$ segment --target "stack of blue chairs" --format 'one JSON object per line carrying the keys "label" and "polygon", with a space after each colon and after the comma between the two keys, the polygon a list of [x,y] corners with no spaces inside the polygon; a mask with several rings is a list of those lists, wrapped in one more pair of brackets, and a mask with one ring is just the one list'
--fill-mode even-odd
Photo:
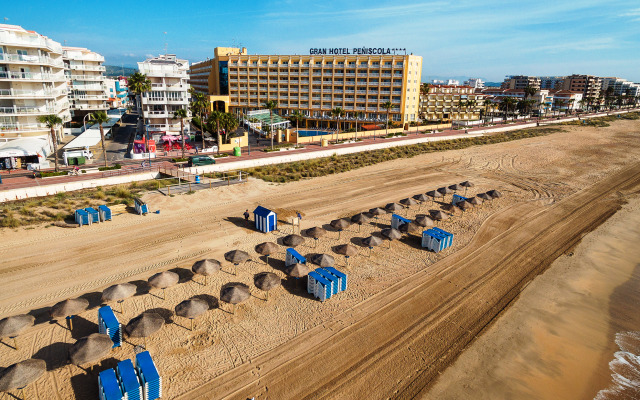
{"label": "stack of blue chairs", "polygon": [[146,351],[136,355],[136,369],[142,385],[144,400],[155,400],[162,397],[162,380],[152,359],[148,351]]}
{"label": "stack of blue chairs", "polygon": [[394,229],[399,229],[400,225],[402,225],[410,222],[412,221],[408,219],[396,214],[392,214],[391,223],[391,227]]}
{"label": "stack of blue chairs", "polygon": [[85,210],[81,209],[77,209],[75,212],[74,218],[77,224],[78,223],[80,226],[85,225],[90,225],[92,221],[91,217],[89,215]]}
{"label": "stack of blue chairs", "polygon": [[435,227],[422,232],[422,247],[426,247],[428,249],[437,253],[451,246],[454,235],[439,228]]}
{"label": "stack of blue chairs", "polygon": [[340,291],[345,291],[347,288],[347,275],[344,273],[332,267],[326,267],[325,270],[334,276],[338,277],[339,281]]}
{"label": "stack of blue chairs", "polygon": [[130,359],[126,359],[118,363],[116,369],[119,384],[126,400],[143,400],[143,393],[141,384],[136,371]]}
{"label": "stack of blue chairs", "polygon": [[308,274],[307,288],[308,292],[323,301],[340,292],[346,290],[347,286],[347,275],[339,271],[332,267],[327,268],[319,268],[313,271]]}
{"label": "stack of blue chairs", "polygon": [[99,400],[121,400],[125,399],[114,370],[112,369],[106,369],[108,370],[101,371],[98,376],[99,394]]}
{"label": "stack of blue chairs", "polygon": [[99,214],[97,210],[91,207],[86,207],[88,208],[83,209],[88,213],[92,223],[98,223],[100,222],[100,218]]}
{"label": "stack of blue chairs", "polygon": [[110,306],[102,306],[98,311],[98,321],[99,333],[106,334],[110,337],[114,344],[113,347],[120,347],[122,342],[122,329],[121,325],[117,319]]}
{"label": "stack of blue chairs", "polygon": [[103,222],[112,219],[111,212],[111,210],[105,205],[100,205],[98,208],[98,213],[99,211],[101,221]]}
{"label": "stack of blue chairs", "polygon": [[287,248],[286,253],[285,266],[289,266],[298,263],[302,264],[306,264],[306,258],[299,254],[295,249],[291,248]]}

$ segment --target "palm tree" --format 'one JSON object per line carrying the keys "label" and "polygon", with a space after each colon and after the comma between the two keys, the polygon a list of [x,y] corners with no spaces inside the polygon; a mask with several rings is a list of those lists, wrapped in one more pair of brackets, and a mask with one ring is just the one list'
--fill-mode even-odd
{"label": "palm tree", "polygon": [[386,126],[386,130],[385,132],[387,136],[388,134],[389,116],[391,108],[393,107],[393,104],[389,101],[386,102],[382,104],[382,108],[386,109],[387,115]]}
{"label": "palm tree", "polygon": [[299,132],[298,134],[299,126],[299,122],[301,122],[305,120],[305,116],[298,111],[299,110],[295,110],[289,117],[289,119],[292,123],[295,122],[296,126],[296,145],[300,144],[299,143]]}
{"label": "palm tree", "polygon": [[[141,97],[143,93],[150,91],[152,86],[150,81],[145,74],[139,73],[141,72],[137,72],[129,76],[128,83],[129,89],[132,93],[136,94],[136,105],[137,109],[141,110]],[[148,146],[148,141],[144,141],[147,153],[149,151]],[[144,125],[144,114],[142,113],[138,116],[141,117]]]}
{"label": "palm tree", "polygon": [[[275,101],[269,100],[264,105],[265,108],[269,109],[270,113],[270,130],[273,130],[273,110],[277,107],[277,103]],[[273,151],[273,144],[274,134],[275,133],[271,132],[271,148]]]}
{"label": "palm tree", "polygon": [[331,115],[336,118],[337,118],[337,126],[336,137],[336,141],[337,143],[339,132],[340,134],[340,122],[341,118],[345,115],[345,110],[340,107],[336,107],[331,111]]}
{"label": "palm tree", "polygon": [[57,143],[57,139],[55,131],[55,127],[62,124],[62,119],[58,115],[54,114],[47,115],[43,115],[38,117],[38,121],[46,125],[50,130],[52,142],[55,164],[55,171],[57,172],[59,171],[58,162]]}
{"label": "palm tree", "polygon": [[[218,146],[217,147],[217,153],[219,154],[220,153],[220,149],[222,142],[221,143],[220,126],[220,121],[221,123],[223,117],[223,113],[219,111],[216,110],[212,112],[211,113],[208,119],[207,123],[211,128],[215,122],[215,126],[216,136]],[[209,129],[210,131],[214,129]]]}
{"label": "palm tree", "polygon": [[517,103],[517,100],[511,97],[503,97],[500,105],[502,109],[503,109],[505,113],[504,116],[504,120],[506,121],[508,117],[508,113],[513,106],[515,112],[515,107]]}
{"label": "palm tree", "polygon": [[185,150],[184,129],[184,121],[188,116],[187,111],[182,108],[175,110],[172,119],[179,119],[180,121],[180,131],[181,137],[182,157],[184,160],[185,156]]}
{"label": "palm tree", "polygon": [[360,118],[361,114],[360,112],[355,112],[355,130],[354,139],[357,140],[357,136],[358,120]]}
{"label": "palm tree", "polygon": [[109,118],[106,112],[102,111],[97,111],[91,115],[90,123],[94,124],[98,124],[100,132],[102,148],[104,160],[104,166],[107,167],[107,159],[103,123],[109,122]]}
{"label": "palm tree", "polygon": [[208,103],[206,97],[203,93],[196,92],[192,86],[189,91],[192,97],[190,106],[192,115],[198,115],[200,123],[200,127],[202,132],[202,148],[204,149],[205,145],[204,134],[204,124],[203,115],[208,107]]}
{"label": "palm tree", "polygon": [[228,138],[231,132],[235,130],[238,127],[239,123],[238,119],[231,113],[221,113],[220,125],[222,125],[222,127],[225,133],[225,136]]}
{"label": "palm tree", "polygon": [[558,109],[558,114],[560,114],[562,110],[562,109],[567,103],[565,100],[559,99],[555,101],[556,107],[557,111]]}

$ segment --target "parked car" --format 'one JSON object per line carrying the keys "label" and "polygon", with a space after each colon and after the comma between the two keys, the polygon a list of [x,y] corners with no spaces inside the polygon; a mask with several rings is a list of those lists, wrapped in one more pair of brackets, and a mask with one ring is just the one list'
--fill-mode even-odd
{"label": "parked car", "polygon": [[193,156],[189,157],[189,162],[188,164],[190,167],[195,166],[199,166],[215,164],[215,159],[212,157],[205,155],[196,155],[198,156]]}

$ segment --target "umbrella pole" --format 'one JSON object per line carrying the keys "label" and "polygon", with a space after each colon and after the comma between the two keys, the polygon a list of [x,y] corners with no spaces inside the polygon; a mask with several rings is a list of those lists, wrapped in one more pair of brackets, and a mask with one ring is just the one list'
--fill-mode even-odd
{"label": "umbrella pole", "polygon": [[11,338],[13,339],[14,345],[15,350],[18,350],[18,347],[16,337]]}
{"label": "umbrella pole", "polygon": [[340,240],[342,230],[337,231],[339,232],[338,240]]}
{"label": "umbrella pole", "polygon": [[317,246],[317,244],[318,238],[314,238],[314,248],[318,247]]}
{"label": "umbrella pole", "polygon": [[162,290],[163,296],[163,300],[166,300],[166,294],[165,290],[167,289],[163,288]]}
{"label": "umbrella pole", "polygon": [[265,264],[268,265],[268,261],[269,257],[270,256],[266,255],[266,260]]}
{"label": "umbrella pole", "polygon": [[70,332],[72,329],[72,318],[69,318],[67,317],[68,328]]}
{"label": "umbrella pole", "polygon": [[268,301],[269,293],[269,291],[266,291],[266,294],[265,301]]}
{"label": "umbrella pole", "polygon": [[144,346],[145,350],[149,350],[147,348],[146,335],[143,339],[144,343]]}
{"label": "umbrella pole", "polygon": [[237,264],[234,264],[234,276],[237,276]]}
{"label": "umbrella pole", "polygon": [[233,304],[233,315],[235,315],[236,309],[236,304]]}
{"label": "umbrella pole", "polygon": [[194,319],[190,318],[191,322],[191,329],[189,330],[193,331],[193,320]]}
{"label": "umbrella pole", "polygon": [[205,282],[205,287],[207,284],[207,277],[205,274],[204,278]]}

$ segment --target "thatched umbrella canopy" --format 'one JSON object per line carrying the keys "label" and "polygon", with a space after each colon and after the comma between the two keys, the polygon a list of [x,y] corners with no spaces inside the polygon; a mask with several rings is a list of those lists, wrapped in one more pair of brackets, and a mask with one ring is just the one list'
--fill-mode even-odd
{"label": "thatched umbrella canopy", "polygon": [[183,301],[175,307],[175,312],[178,316],[190,319],[191,321],[191,331],[193,331],[193,319],[203,314],[208,311],[209,307],[208,303],[204,300],[196,298],[191,298],[191,299]]}
{"label": "thatched umbrella canopy", "polygon": [[426,194],[432,198],[432,202],[433,200],[434,202],[435,198],[443,198],[444,196],[443,194],[436,190],[431,190],[433,191],[428,191]]}
{"label": "thatched umbrella canopy", "polygon": [[313,227],[306,230],[306,234],[314,239],[314,247],[318,246],[317,245],[317,241],[320,237],[324,236],[327,232],[326,230],[320,227]]}
{"label": "thatched umbrella canopy", "polygon": [[317,254],[313,256],[312,255],[311,262],[321,267],[331,267],[334,265],[335,261],[334,257],[328,254]]}
{"label": "thatched umbrella canopy", "polygon": [[207,276],[213,275],[216,272],[220,271],[221,267],[221,263],[217,260],[213,259],[203,259],[205,260],[200,260],[194,263],[192,267],[192,271],[196,274],[204,276],[205,282],[205,286],[207,283]]}
{"label": "thatched umbrella canopy", "polygon": [[455,184],[448,186],[448,188],[454,191],[464,190],[463,189],[464,187],[459,184],[455,183],[457,184]]}
{"label": "thatched umbrella canopy", "polygon": [[113,342],[107,334],[94,333],[80,339],[72,345],[69,351],[70,359],[71,363],[79,366],[84,364],[96,362],[108,355],[113,346]]}
{"label": "thatched umbrella canopy", "polygon": [[249,259],[249,254],[243,251],[239,250],[232,250],[232,251],[225,253],[224,257],[226,261],[233,263],[235,267],[234,270],[234,275],[237,275],[237,265],[240,263],[244,262]]}
{"label": "thatched umbrella canopy", "polygon": [[157,273],[151,276],[148,280],[151,287],[158,289],[162,289],[163,293],[163,299],[166,299],[165,293],[165,289],[172,286],[176,285],[179,281],[179,276],[177,273],[169,271],[162,271],[164,272]]}
{"label": "thatched umbrella canopy", "polygon": [[420,232],[422,231],[421,226],[416,223],[412,221],[413,222],[405,223],[399,226],[399,231],[403,233],[413,233]]}
{"label": "thatched umbrella canopy", "polygon": [[102,294],[102,301],[115,301],[121,304],[120,311],[123,314],[123,306],[122,304],[123,300],[132,296],[135,294],[137,289],[135,285],[130,283],[124,283],[120,284],[113,285],[104,290]]}
{"label": "thatched umbrella canopy", "polygon": [[387,212],[385,209],[377,207],[376,207],[369,210],[369,213],[376,217],[382,215],[387,214]]}
{"label": "thatched umbrella canopy", "polygon": [[268,294],[270,290],[281,285],[281,279],[275,274],[271,272],[264,272],[254,275],[254,284],[257,288],[266,292],[266,296],[265,301],[269,300],[268,299]]}
{"label": "thatched umbrella canopy", "polygon": [[371,218],[365,214],[363,213],[359,213],[351,217],[351,222],[357,224],[358,224],[358,232],[360,232],[360,228],[362,224],[367,223],[369,222]]}
{"label": "thatched umbrella canopy", "polygon": [[418,216],[417,216],[413,222],[414,222],[421,227],[426,227],[435,225],[432,219],[425,215],[420,215]]}
{"label": "thatched umbrella canopy", "polygon": [[339,241],[341,234],[341,230],[345,229],[351,225],[351,222],[343,218],[342,219],[338,219],[330,221],[330,226],[334,229],[338,231],[339,234],[338,239]]}
{"label": "thatched umbrella canopy", "polygon": [[401,232],[396,229],[392,228],[386,228],[381,231],[382,236],[388,240],[389,240],[389,249],[390,247],[391,241],[396,240],[402,237],[402,236]]}
{"label": "thatched umbrella canopy", "polygon": [[130,337],[140,337],[144,338],[145,349],[147,347],[146,342],[146,338],[151,335],[160,330],[165,323],[165,319],[160,314],[153,312],[145,312],[140,315],[130,320],[125,329],[127,333]]}
{"label": "thatched umbrella canopy", "polygon": [[305,239],[300,235],[295,234],[292,234],[288,235],[283,238],[283,242],[286,246],[295,247],[304,243]]}
{"label": "thatched umbrella canopy", "polygon": [[401,210],[404,208],[402,206],[396,203],[390,203],[385,206],[386,211],[390,213]]}
{"label": "thatched umbrella canopy", "polygon": [[[11,365],[0,372],[0,391],[5,392],[15,389],[21,389],[40,378],[46,372],[46,363],[44,360],[36,359],[28,359]],[[21,398],[25,398],[24,394]]]}
{"label": "thatched umbrella canopy", "polygon": [[441,211],[437,211],[432,214],[432,219],[436,220],[441,221],[448,219],[448,215],[444,213]]}
{"label": "thatched umbrella canopy", "polygon": [[336,246],[335,251],[338,254],[344,255],[348,257],[354,256],[358,254],[358,249],[354,246],[350,244],[344,244],[342,245]]}
{"label": "thatched umbrella canopy", "polygon": [[272,242],[265,242],[255,246],[255,250],[258,254],[266,256],[265,262],[268,266],[268,261],[269,255],[278,251],[279,247],[276,243]]}
{"label": "thatched umbrella canopy", "polygon": [[486,200],[491,200],[492,198],[489,194],[485,193],[481,193],[477,195],[477,197],[483,199],[483,201]]}
{"label": "thatched umbrella canopy", "polygon": [[461,210],[465,211],[471,208],[472,206],[471,204],[466,201],[461,201],[456,204]]}
{"label": "thatched umbrella canopy", "polygon": [[452,215],[454,215],[461,212],[459,208],[456,205],[452,204],[446,204],[442,206],[443,209],[448,212]]}
{"label": "thatched umbrella canopy", "polygon": [[465,194],[466,196],[467,189],[475,186],[472,182],[468,181],[463,181],[465,182],[461,182],[460,185],[461,186],[465,188]]}
{"label": "thatched umbrella canopy", "polygon": [[470,204],[475,205],[473,206],[479,205],[481,204],[480,199],[479,201],[477,197],[475,197],[465,200]]}
{"label": "thatched umbrella canopy", "polygon": [[420,193],[422,194],[415,195],[414,198],[415,199],[420,202],[420,204],[419,208],[423,207],[422,206],[422,203],[426,202],[429,199],[427,195]]}
{"label": "thatched umbrella canopy", "polygon": [[5,337],[13,338],[15,351],[18,350],[17,342],[15,337],[21,333],[28,328],[34,325],[35,317],[31,315],[25,314],[18,315],[7,317],[0,320],[0,338]]}
{"label": "thatched umbrella canopy", "polygon": [[407,198],[400,200],[401,201],[399,202],[405,206],[410,207],[418,204],[417,201],[412,198]]}
{"label": "thatched umbrella canopy", "polygon": [[454,193],[453,192],[453,190],[448,188],[449,187],[442,187],[437,189],[437,192],[441,193],[443,196],[444,197],[448,194]]}
{"label": "thatched umbrella canopy", "polygon": [[363,245],[368,246],[369,248],[369,256],[370,258],[373,247],[377,246],[381,244],[383,240],[379,237],[375,236],[372,235],[362,240]]}
{"label": "thatched umbrella canopy", "polygon": [[72,328],[72,318],[76,315],[84,311],[88,308],[89,304],[89,300],[82,298],[78,298],[74,299],[68,299],[57,303],[51,308],[50,313],[53,318],[66,318],[69,330],[73,329]]}
{"label": "thatched umbrella canopy", "polygon": [[310,268],[305,264],[297,263],[288,267],[286,271],[288,275],[293,277],[296,278],[301,278],[307,275],[311,271]]}
{"label": "thatched umbrella canopy", "polygon": [[236,305],[245,301],[250,297],[250,292],[248,286],[242,283],[230,283],[223,286],[220,293],[220,299],[225,302],[233,305],[233,314],[235,314]]}
{"label": "thatched umbrella canopy", "polygon": [[493,198],[498,198],[502,197],[502,193],[497,190],[491,190],[486,193]]}

